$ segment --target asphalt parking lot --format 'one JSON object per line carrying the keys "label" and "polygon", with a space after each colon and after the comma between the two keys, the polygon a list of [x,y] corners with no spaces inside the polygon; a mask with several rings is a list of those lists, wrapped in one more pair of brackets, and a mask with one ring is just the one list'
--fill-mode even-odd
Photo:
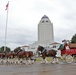
{"label": "asphalt parking lot", "polygon": [[0,65],[0,75],[76,75],[76,63],[70,63],[72,64],[65,63],[53,64],[49,63],[47,64],[43,64],[36,62],[38,63],[36,63],[29,65]]}

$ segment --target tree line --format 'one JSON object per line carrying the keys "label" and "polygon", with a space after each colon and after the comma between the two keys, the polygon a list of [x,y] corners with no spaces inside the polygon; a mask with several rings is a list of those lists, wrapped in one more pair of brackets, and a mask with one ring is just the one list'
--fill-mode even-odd
{"label": "tree line", "polygon": [[4,53],[3,52],[7,53],[11,51],[11,49],[10,48],[6,46],[6,50],[4,52],[4,47],[3,45],[0,49],[0,53]]}

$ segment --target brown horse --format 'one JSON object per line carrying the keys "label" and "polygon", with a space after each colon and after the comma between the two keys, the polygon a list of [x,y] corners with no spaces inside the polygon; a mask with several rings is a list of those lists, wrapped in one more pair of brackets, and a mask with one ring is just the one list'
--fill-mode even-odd
{"label": "brown horse", "polygon": [[53,57],[54,61],[51,63],[54,63],[56,58],[56,51],[52,49],[50,50],[46,50],[44,47],[40,46],[37,48],[37,53],[40,53],[42,55],[42,59],[43,59],[42,63],[47,63],[46,57],[48,56],[49,57]]}
{"label": "brown horse", "polygon": [[30,60],[34,55],[32,51],[25,51],[23,50],[19,47],[14,50],[14,51],[18,58],[18,60],[25,58],[26,58],[26,61],[30,63]]}
{"label": "brown horse", "polygon": [[1,59],[5,58],[6,54],[5,56],[5,53],[0,53],[0,57]]}
{"label": "brown horse", "polygon": [[14,51],[11,51],[7,53],[6,56],[7,60],[9,57],[10,59],[15,58],[16,54],[15,55]]}

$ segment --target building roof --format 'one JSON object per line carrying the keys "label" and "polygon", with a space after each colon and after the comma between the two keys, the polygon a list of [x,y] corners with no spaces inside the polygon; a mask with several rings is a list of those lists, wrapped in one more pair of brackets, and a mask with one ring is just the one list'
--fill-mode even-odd
{"label": "building roof", "polygon": [[45,15],[41,18],[44,19],[45,18],[50,19]]}
{"label": "building roof", "polygon": [[24,47],[30,47],[26,45],[23,45],[25,46],[21,46]]}
{"label": "building roof", "polygon": [[57,44],[61,44],[57,42],[54,42],[49,45]]}

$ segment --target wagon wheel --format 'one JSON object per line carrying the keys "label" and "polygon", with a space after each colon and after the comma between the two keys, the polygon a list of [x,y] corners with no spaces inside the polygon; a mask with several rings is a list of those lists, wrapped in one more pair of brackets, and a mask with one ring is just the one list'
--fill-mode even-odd
{"label": "wagon wheel", "polygon": [[66,62],[68,63],[72,63],[73,61],[73,57],[71,55],[67,55],[66,58]]}
{"label": "wagon wheel", "polygon": [[61,57],[61,61],[63,62],[67,61],[65,60],[66,56],[67,55],[62,55]]}

